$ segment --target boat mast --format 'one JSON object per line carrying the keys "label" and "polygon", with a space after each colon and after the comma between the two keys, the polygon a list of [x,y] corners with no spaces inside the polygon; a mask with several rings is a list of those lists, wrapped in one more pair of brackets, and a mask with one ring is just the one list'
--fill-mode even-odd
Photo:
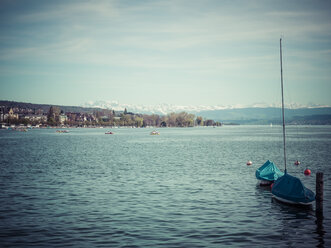
{"label": "boat mast", "polygon": [[282,112],[283,130],[283,140],[284,158],[285,170],[285,174],[287,173],[286,160],[286,150],[285,133],[285,125],[284,104],[283,87],[283,76],[282,59],[282,40],[280,37],[280,58],[281,76],[281,86],[282,104]]}

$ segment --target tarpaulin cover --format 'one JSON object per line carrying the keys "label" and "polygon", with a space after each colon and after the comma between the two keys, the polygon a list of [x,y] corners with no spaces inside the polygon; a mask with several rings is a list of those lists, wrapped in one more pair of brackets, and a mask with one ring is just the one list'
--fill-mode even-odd
{"label": "tarpaulin cover", "polygon": [[284,175],[284,173],[280,171],[276,165],[272,162],[268,160],[260,167],[260,168],[256,170],[256,178],[259,180],[274,181],[278,179],[280,177]]}
{"label": "tarpaulin cover", "polygon": [[292,176],[287,173],[282,177],[281,177],[277,180],[275,182],[272,188],[272,194],[282,199],[296,203],[309,203],[315,200],[315,194],[309,189],[304,186],[299,178]]}

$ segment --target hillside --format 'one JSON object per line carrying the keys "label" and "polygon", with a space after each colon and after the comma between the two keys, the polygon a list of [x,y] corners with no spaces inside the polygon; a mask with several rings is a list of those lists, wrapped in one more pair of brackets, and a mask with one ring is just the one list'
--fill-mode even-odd
{"label": "hillside", "polygon": [[[281,108],[271,108],[251,108],[229,109],[207,111],[203,111],[195,113],[197,115],[223,122],[232,122],[240,124],[267,124],[272,123],[276,124],[281,123]],[[285,118],[287,123],[291,124],[318,124],[322,125],[327,124],[331,124],[331,107],[324,107],[322,108],[309,108],[289,109],[285,109]]]}
{"label": "hillside", "polygon": [[[18,107],[16,108],[27,109],[42,109],[44,113],[48,112],[50,107],[55,105],[45,104],[37,104],[21,102],[10,101],[0,100],[0,106],[8,107],[13,108]],[[74,106],[70,106],[56,105],[57,106],[64,112],[71,112],[88,113],[92,112],[96,110],[101,110],[101,108],[95,108],[91,107],[85,108],[87,107]]]}
{"label": "hillside", "polygon": [[[234,108],[214,110],[194,111],[185,111],[196,115],[197,116],[201,116],[205,119],[209,119],[225,123],[250,124],[268,124],[272,123],[277,124],[281,124],[281,109],[273,107],[260,108],[258,107],[253,107],[249,108]],[[331,125],[331,107],[319,107],[317,108],[307,108],[285,109],[285,116],[287,124],[324,125]],[[52,105],[48,104],[38,104],[10,101],[4,101],[0,101],[0,106],[9,107],[13,107],[31,109],[42,109],[46,113]],[[106,108],[94,107],[66,106],[57,106],[64,112],[68,112],[91,113],[96,110],[101,110]],[[149,114],[147,110],[142,109],[139,111],[133,111],[139,114]],[[172,112],[178,112],[175,108]],[[119,113],[123,111],[115,111]]]}

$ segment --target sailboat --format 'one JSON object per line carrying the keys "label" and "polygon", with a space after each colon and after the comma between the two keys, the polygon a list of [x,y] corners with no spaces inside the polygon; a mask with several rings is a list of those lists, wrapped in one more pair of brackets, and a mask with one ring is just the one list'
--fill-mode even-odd
{"label": "sailboat", "polygon": [[274,183],[272,187],[272,194],[275,199],[285,203],[299,205],[311,205],[315,198],[315,194],[309,189],[304,186],[300,179],[291,175],[287,173],[286,162],[286,152],[285,129],[284,106],[283,85],[283,81],[282,58],[282,39],[280,39],[280,54],[281,76],[281,84],[282,106],[283,133],[283,141],[284,159],[284,163],[285,167],[284,176],[277,179]]}
{"label": "sailboat", "polygon": [[260,179],[260,186],[270,186],[276,180],[284,175],[284,173],[280,171],[278,167],[272,162],[269,160],[267,160],[261,167],[256,170],[256,177],[259,181]]}

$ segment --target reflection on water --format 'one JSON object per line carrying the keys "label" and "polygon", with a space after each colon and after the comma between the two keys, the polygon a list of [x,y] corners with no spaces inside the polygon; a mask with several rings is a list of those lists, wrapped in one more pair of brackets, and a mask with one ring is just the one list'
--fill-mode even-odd
{"label": "reflection on water", "polygon": [[272,197],[271,199],[273,204],[275,208],[279,210],[280,212],[285,213],[289,215],[288,218],[292,219],[290,218],[306,219],[310,216],[314,216],[315,214],[314,210],[312,205],[302,206],[297,205],[285,204]]}
{"label": "reflection on water", "polygon": [[324,231],[324,226],[323,224],[324,220],[323,209],[319,210],[321,211],[316,211],[316,222],[315,220],[316,226],[316,232],[315,232],[317,235],[318,244],[317,247],[324,248],[325,241],[324,240],[324,236],[326,233],[325,229]]}

